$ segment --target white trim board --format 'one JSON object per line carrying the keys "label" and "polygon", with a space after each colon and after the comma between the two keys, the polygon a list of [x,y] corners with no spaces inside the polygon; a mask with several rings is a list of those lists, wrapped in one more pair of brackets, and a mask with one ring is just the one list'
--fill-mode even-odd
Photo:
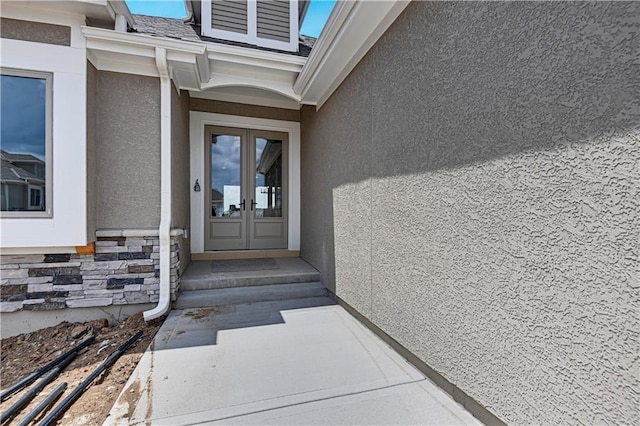
{"label": "white trim board", "polygon": [[301,96],[303,104],[315,105],[318,110],[328,99],[382,35],[409,4],[409,0],[390,0],[388,1],[341,1],[337,2],[305,65],[302,69],[293,87],[295,92]]}
{"label": "white trim board", "polygon": [[[59,10],[53,10],[49,9],[49,5],[44,4],[45,7],[39,7],[45,2],[30,2],[33,4],[29,4],[7,1],[2,1],[2,17],[27,21],[69,26],[71,30],[70,48],[85,49],[85,40],[81,31],[81,26],[85,25],[86,18],[84,14],[71,11],[64,11],[64,8],[58,6]],[[3,58],[6,54],[3,51]]]}
{"label": "white trim board", "polygon": [[52,186],[52,217],[42,218],[0,218],[0,246],[4,249],[11,248],[71,246],[84,245],[88,242],[86,225],[87,221],[86,150],[86,52],[84,48],[52,45],[9,39],[0,39],[0,66],[17,69],[46,72],[53,74],[52,139],[52,181],[46,184]]}
{"label": "white trim board", "polygon": [[275,131],[287,133],[289,137],[289,187],[288,250],[300,250],[300,123],[296,122],[238,116],[204,112],[190,111],[190,165],[191,253],[204,253],[204,203],[205,191],[196,192],[192,189],[197,179],[204,189],[204,129],[206,125],[210,125]]}

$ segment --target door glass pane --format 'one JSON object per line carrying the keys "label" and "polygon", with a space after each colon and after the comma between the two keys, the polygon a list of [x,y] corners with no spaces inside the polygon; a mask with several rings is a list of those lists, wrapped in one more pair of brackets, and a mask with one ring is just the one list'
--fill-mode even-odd
{"label": "door glass pane", "polygon": [[211,148],[211,217],[240,218],[242,208],[241,201],[241,137],[230,135],[212,135]]}
{"label": "door glass pane", "polygon": [[255,218],[282,217],[282,141],[272,139],[256,138],[256,149],[255,198]]}

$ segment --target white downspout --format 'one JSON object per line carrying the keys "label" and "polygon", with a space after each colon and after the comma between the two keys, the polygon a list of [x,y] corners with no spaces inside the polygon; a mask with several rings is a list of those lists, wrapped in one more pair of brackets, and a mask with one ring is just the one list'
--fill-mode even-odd
{"label": "white downspout", "polygon": [[168,71],[166,49],[155,47],[156,64],[160,77],[161,142],[161,210],[159,230],[160,258],[160,277],[159,298],[157,306],[153,309],[143,313],[145,321],[150,321],[163,315],[170,310],[170,244],[171,210],[172,212],[171,199],[172,186],[171,178],[171,83]]}
{"label": "white downspout", "polygon": [[125,16],[120,14],[116,14],[115,23],[115,31],[122,32],[127,32],[127,20]]}

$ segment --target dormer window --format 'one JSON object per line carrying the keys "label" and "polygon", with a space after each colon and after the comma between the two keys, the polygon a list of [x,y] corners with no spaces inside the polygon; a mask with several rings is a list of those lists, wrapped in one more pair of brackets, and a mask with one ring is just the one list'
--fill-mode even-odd
{"label": "dormer window", "polygon": [[298,0],[202,0],[202,35],[220,39],[246,43],[258,46],[288,51],[298,51]]}

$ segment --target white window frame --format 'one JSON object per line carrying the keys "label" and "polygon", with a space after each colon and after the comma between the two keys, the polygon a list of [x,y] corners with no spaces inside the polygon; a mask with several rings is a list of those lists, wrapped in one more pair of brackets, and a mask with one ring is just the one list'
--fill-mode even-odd
{"label": "white window frame", "polygon": [[201,15],[201,21],[202,35],[209,37],[238,42],[269,48],[287,51],[296,52],[299,46],[298,9],[298,0],[290,0],[289,21],[290,40],[287,42],[258,37],[257,32],[257,0],[247,0],[247,34],[244,34],[225,30],[213,29],[211,20],[212,0],[202,0]]}
{"label": "white window frame", "polygon": [[44,194],[45,211],[28,211],[32,208],[30,201],[30,188],[37,187],[42,192],[42,186],[36,186],[28,185],[27,204],[27,210],[21,211],[0,211],[0,218],[51,218],[53,215],[53,181],[52,140],[53,94],[53,73],[41,71],[12,68],[4,67],[0,67],[0,74],[10,76],[31,78],[44,79],[46,83],[45,98],[45,185]]}

